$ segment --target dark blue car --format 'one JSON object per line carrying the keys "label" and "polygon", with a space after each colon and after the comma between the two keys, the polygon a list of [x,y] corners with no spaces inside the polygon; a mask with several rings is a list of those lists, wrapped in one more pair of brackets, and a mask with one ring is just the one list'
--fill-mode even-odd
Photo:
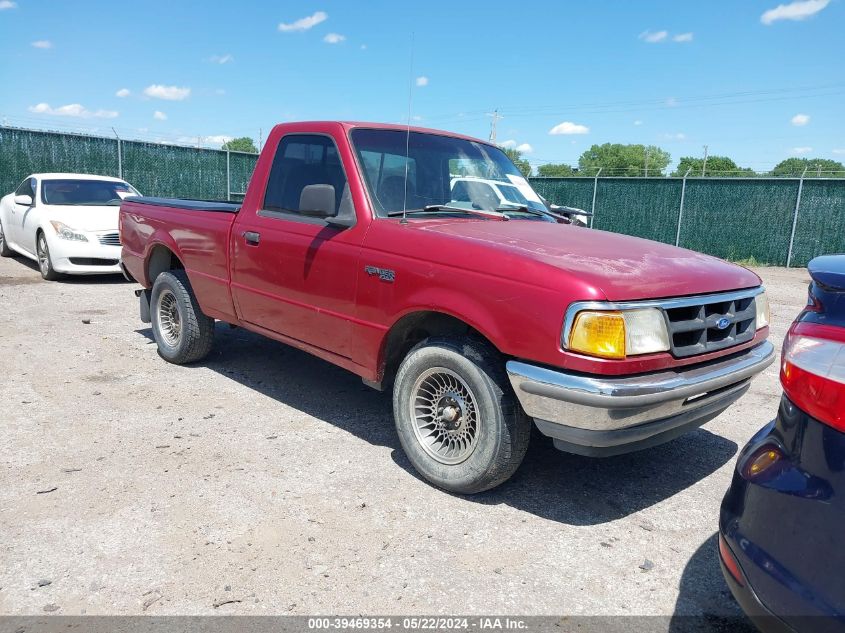
{"label": "dark blue car", "polygon": [[807,306],[792,325],[784,344],[781,367],[781,381],[784,391],[776,419],[758,432],[741,451],[731,485],[721,505],[719,551],[723,574],[736,600],[762,631],[845,632],[845,255],[818,257],[808,265],[811,281]]}

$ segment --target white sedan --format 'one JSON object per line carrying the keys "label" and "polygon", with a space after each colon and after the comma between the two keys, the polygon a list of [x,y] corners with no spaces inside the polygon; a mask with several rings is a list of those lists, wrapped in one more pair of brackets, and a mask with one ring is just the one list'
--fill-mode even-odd
{"label": "white sedan", "polygon": [[45,173],[28,176],[14,192],[0,199],[0,255],[8,257],[18,253],[38,262],[42,278],[55,281],[63,274],[80,274],[84,275],[121,273],[119,262],[121,248],[118,230],[119,207],[123,197],[141,195],[135,188],[120,179],[103,176],[61,173]]}

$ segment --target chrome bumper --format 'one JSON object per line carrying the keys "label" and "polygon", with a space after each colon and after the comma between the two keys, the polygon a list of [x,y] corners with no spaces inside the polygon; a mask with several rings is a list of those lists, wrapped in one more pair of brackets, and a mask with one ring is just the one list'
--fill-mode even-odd
{"label": "chrome bumper", "polygon": [[751,378],[762,371],[774,361],[775,356],[773,343],[766,341],[740,354],[693,367],[632,376],[607,377],[573,374],[510,360],[506,366],[511,384],[525,412],[534,419],[541,432],[554,438],[557,446],[567,451],[593,455],[628,452],[666,441],[695,426],[700,425],[716,416],[747,391]]}

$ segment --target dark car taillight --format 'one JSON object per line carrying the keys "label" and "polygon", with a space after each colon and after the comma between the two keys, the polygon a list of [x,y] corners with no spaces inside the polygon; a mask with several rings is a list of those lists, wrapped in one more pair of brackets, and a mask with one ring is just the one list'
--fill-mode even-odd
{"label": "dark car taillight", "polygon": [[845,328],[808,322],[797,322],[791,327],[784,344],[780,377],[785,393],[794,404],[812,417],[845,433]]}
{"label": "dark car taillight", "polygon": [[744,586],[743,576],[737,561],[726,542],[723,536],[720,533],[718,539],[719,552],[721,559],[727,570],[733,578],[740,586]]}

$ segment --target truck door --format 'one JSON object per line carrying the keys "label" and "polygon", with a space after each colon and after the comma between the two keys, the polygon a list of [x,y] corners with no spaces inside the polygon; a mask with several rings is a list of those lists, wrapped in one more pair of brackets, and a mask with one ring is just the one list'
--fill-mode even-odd
{"label": "truck door", "polygon": [[359,255],[365,229],[362,223],[346,229],[329,226],[325,220],[303,214],[301,208],[302,190],[309,185],[330,185],[334,188],[336,213],[352,203],[344,167],[332,137],[320,134],[289,134],[280,139],[269,175],[263,200],[255,213],[239,217],[233,233],[232,291],[241,319],[265,329],[346,357],[350,356],[351,320],[354,314]]}

